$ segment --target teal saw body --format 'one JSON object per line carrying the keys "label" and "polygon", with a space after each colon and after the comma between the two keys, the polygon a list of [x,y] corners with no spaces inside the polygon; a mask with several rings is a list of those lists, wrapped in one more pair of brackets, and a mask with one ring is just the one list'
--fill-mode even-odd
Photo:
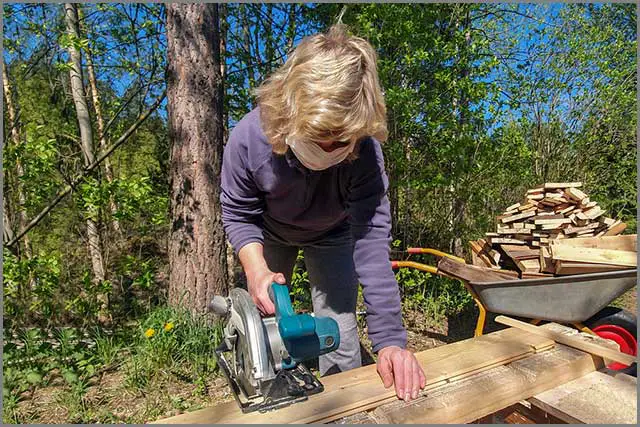
{"label": "teal saw body", "polygon": [[262,318],[248,292],[239,288],[232,289],[228,297],[215,296],[209,306],[210,310],[223,318],[224,326],[224,338],[215,353],[221,369],[226,377],[243,412],[273,410],[300,401],[306,400],[309,395],[323,391],[323,386],[302,363],[337,349],[340,343],[338,324],[333,318],[317,317],[306,313],[296,314],[293,309],[287,285],[272,283],[268,291],[275,308],[275,316]]}

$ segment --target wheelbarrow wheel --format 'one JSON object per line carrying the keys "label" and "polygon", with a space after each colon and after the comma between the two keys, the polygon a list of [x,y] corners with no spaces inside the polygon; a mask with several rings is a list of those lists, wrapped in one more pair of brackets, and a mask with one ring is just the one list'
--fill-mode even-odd
{"label": "wheelbarrow wheel", "polygon": [[[583,323],[594,332],[601,337],[615,341],[620,347],[621,352],[636,356],[637,354],[637,319],[635,315],[628,311],[616,307],[608,306]],[[635,363],[629,366],[615,362],[606,367],[637,377],[637,364]]]}

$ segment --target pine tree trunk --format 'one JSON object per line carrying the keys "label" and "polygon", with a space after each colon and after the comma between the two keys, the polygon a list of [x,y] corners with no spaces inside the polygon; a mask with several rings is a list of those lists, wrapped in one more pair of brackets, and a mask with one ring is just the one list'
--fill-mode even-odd
{"label": "pine tree trunk", "polygon": [[[85,91],[82,73],[81,54],[74,44],[70,43],[68,50],[71,62],[70,75],[71,89],[79,127],[85,167],[95,162],[92,127],[87,101],[85,97]],[[97,223],[94,218],[88,217],[86,221],[89,252],[93,273],[93,283],[98,284],[105,280],[105,276],[101,241]],[[73,40],[80,40],[79,32],[77,4],[64,3],[67,31]],[[103,322],[107,321],[108,303],[108,296],[100,293],[97,297],[100,305],[99,321]]]}
{"label": "pine tree trunk", "polygon": [[[17,107],[13,97],[13,91],[9,77],[6,63],[3,63],[3,88],[9,123],[11,139],[12,142],[17,148],[21,143],[19,124],[17,120]],[[15,189],[18,199],[17,214],[19,231],[23,231],[27,223],[26,209],[25,205],[26,201],[22,185],[22,178],[24,174],[24,170],[20,159],[16,159],[15,182]],[[23,241],[24,253],[27,259],[32,259],[32,254],[31,243],[29,237],[25,234],[21,241]],[[9,220],[8,210],[6,213],[6,219]]]}
{"label": "pine tree trunk", "polygon": [[171,231],[168,248],[170,269],[169,298],[171,304],[184,306],[196,312],[203,311],[214,294],[226,294],[228,289],[226,259],[226,242],[221,220],[220,193],[220,177],[223,143],[223,97],[220,62],[219,18],[217,4],[185,4],[169,3],[167,7],[167,81],[169,134],[172,145],[170,164]]}

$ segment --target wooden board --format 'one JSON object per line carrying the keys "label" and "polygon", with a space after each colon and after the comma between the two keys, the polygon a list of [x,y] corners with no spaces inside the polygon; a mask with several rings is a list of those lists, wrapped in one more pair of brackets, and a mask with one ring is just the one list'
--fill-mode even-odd
{"label": "wooden board", "polygon": [[582,186],[582,182],[568,182],[564,183],[546,183],[544,184],[544,188],[545,190],[556,189],[564,189],[580,187]]}
{"label": "wooden board", "polygon": [[618,224],[613,226],[605,232],[604,236],[613,236],[622,233],[626,228],[627,224],[625,223],[620,223]]}
{"label": "wooden board", "polygon": [[473,262],[473,265],[490,267],[494,265],[491,259],[486,252],[484,248],[487,243],[482,239],[478,241],[469,241],[470,246],[472,250],[472,260],[476,258],[481,262]]}
{"label": "wooden board", "polygon": [[590,231],[594,229],[598,228],[599,224],[594,222],[583,227],[579,227],[571,226],[565,228],[564,231],[567,234],[574,234],[582,232]]}
{"label": "wooden board", "polygon": [[574,424],[637,424],[637,387],[636,378],[623,374],[627,379],[623,379],[620,375],[615,377],[596,371],[577,379],[533,396],[528,401],[535,406],[567,423]]}
{"label": "wooden board", "polygon": [[608,236],[588,238],[570,238],[557,242],[557,244],[573,246],[574,247],[581,247],[603,249],[610,249],[637,252],[637,234],[630,235]]}
{"label": "wooden board", "polygon": [[518,328],[528,332],[535,333],[563,344],[605,358],[628,365],[636,362],[636,358],[628,354],[622,353],[616,350],[592,343],[551,330],[546,329],[501,315],[496,317],[495,322]]}
{"label": "wooden board", "polygon": [[372,415],[378,423],[393,424],[459,424],[468,423],[532,396],[583,376],[596,370],[601,364],[590,355],[568,347],[559,347],[478,374],[463,380],[450,383],[431,392],[424,398],[406,405],[399,402],[377,408]]}
{"label": "wooden board", "polygon": [[616,265],[633,267],[637,266],[637,252],[605,249],[577,247],[573,247],[561,244],[563,241],[556,241],[550,246],[552,258],[555,260],[589,263]]}
{"label": "wooden board", "polygon": [[519,268],[521,272],[525,273],[526,272],[540,272],[540,267],[541,267],[539,259],[524,259],[522,260],[515,260],[515,261]]}
{"label": "wooden board", "polygon": [[582,201],[583,199],[588,198],[586,194],[580,190],[574,187],[575,188],[567,188],[563,191],[568,197],[578,202]]}
{"label": "wooden board", "polygon": [[520,245],[524,245],[527,243],[523,240],[511,238],[489,237],[489,241],[493,244],[507,244]]}
{"label": "wooden board", "polygon": [[465,264],[452,260],[447,257],[442,257],[437,266],[438,270],[450,275],[469,282],[486,282],[517,279],[517,273],[515,272],[498,270]]}
{"label": "wooden board", "polygon": [[557,260],[559,261],[555,261],[555,266],[553,271],[558,275],[566,275],[585,274],[621,270],[634,268],[632,267],[627,267],[616,265],[600,264],[584,263],[565,261]]}
{"label": "wooden board", "polygon": [[[235,401],[157,421],[162,424],[191,423],[226,424],[275,423],[280,424],[326,422],[397,400],[393,388],[385,389],[377,374],[375,364],[325,377],[321,380],[325,387],[325,391],[310,397],[308,401],[303,402],[271,412],[242,414]],[[451,378],[462,377],[514,360],[529,356],[537,351],[544,351],[554,344],[552,340],[510,328],[493,333],[427,350],[416,354],[417,359],[423,368],[427,377],[427,387],[447,383]]]}
{"label": "wooden board", "polygon": [[502,223],[508,223],[527,218],[531,217],[535,215],[535,211],[532,211],[528,212],[524,212],[519,214],[513,215],[503,218],[501,218]]}
{"label": "wooden board", "polygon": [[[535,225],[558,225],[567,224],[571,223],[571,219],[567,218],[562,218],[558,219],[552,218],[548,219],[544,219],[543,215],[542,219],[535,219],[534,222]],[[550,217],[556,216],[554,215],[547,215]]]}
{"label": "wooden board", "polygon": [[525,246],[511,245],[500,245],[500,248],[506,255],[515,260],[516,259],[522,260],[523,259],[534,259],[539,257],[539,249],[532,249]]}

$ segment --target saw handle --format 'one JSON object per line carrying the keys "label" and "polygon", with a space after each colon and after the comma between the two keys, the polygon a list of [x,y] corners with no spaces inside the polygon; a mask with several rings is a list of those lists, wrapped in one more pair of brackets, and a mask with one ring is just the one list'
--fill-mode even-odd
{"label": "saw handle", "polygon": [[338,348],[340,340],[338,324],[334,319],[327,317],[315,317],[305,313],[301,314],[296,314],[293,309],[288,287],[274,282],[268,287],[268,294],[275,307],[275,315],[281,337],[290,355],[297,361],[306,360],[333,351]]}

